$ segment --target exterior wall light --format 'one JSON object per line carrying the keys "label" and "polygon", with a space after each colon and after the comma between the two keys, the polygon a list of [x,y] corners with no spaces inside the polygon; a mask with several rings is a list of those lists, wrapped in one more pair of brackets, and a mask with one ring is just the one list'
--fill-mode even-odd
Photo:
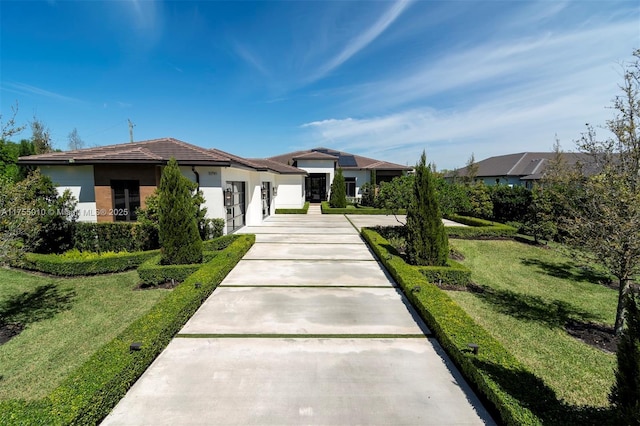
{"label": "exterior wall light", "polygon": [[228,207],[233,205],[233,194],[231,188],[227,188],[224,194],[225,194],[224,199],[224,204],[227,208]]}
{"label": "exterior wall light", "polygon": [[273,186],[273,195],[276,196],[277,194],[277,186]]}

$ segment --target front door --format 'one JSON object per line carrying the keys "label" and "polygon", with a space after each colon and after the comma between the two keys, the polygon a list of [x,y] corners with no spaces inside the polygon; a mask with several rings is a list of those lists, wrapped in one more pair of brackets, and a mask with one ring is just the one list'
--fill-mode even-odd
{"label": "front door", "polygon": [[270,182],[262,182],[262,210],[263,218],[267,218],[270,214],[271,196],[271,186]]}
{"label": "front door", "polygon": [[234,181],[226,183],[226,189],[230,194],[230,199],[226,206],[227,214],[227,233],[229,234],[245,225],[245,214],[246,210],[245,205],[245,182]]}
{"label": "front door", "polygon": [[306,201],[317,203],[327,200],[326,181],[326,174],[312,173],[307,179],[305,187],[306,187]]}

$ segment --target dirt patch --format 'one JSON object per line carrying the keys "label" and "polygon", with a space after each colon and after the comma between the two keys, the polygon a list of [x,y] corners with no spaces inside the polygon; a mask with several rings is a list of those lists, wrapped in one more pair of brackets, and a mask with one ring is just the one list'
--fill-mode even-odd
{"label": "dirt patch", "polygon": [[463,254],[459,252],[454,250],[450,250],[449,257],[449,258],[454,260],[457,261],[461,261],[465,260],[465,258]]}
{"label": "dirt patch", "polygon": [[573,320],[569,320],[565,325],[565,330],[572,336],[594,347],[610,353],[615,353],[617,349],[618,338],[615,335],[613,327],[605,326],[601,324],[597,324],[588,322],[581,322]]}
{"label": "dirt patch", "polygon": [[2,345],[21,333],[24,329],[23,325],[19,323],[0,323],[0,345]]}
{"label": "dirt patch", "polygon": [[179,285],[182,282],[174,281],[166,281],[166,282],[154,285],[141,283],[134,288],[134,290],[144,290],[165,289],[172,289]]}

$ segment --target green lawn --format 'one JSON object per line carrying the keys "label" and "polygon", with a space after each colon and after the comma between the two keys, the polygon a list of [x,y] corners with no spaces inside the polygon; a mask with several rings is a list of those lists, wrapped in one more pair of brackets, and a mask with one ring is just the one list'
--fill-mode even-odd
{"label": "green lawn", "polygon": [[56,387],[70,372],[82,364],[100,347],[111,340],[167,294],[168,290],[157,289],[141,291],[133,290],[139,280],[135,271],[116,274],[68,279],[49,278],[17,271],[0,269],[0,317],[4,317],[6,322],[20,322],[27,326],[22,333],[0,347],[0,399],[23,399],[32,400],[44,397]]}
{"label": "green lawn", "polygon": [[615,355],[593,348],[567,334],[563,328],[566,321],[571,319],[613,325],[618,292],[597,283],[607,278],[584,267],[554,249],[546,249],[512,241],[451,240],[450,245],[466,257],[462,263],[472,269],[472,279],[475,283],[491,288],[484,293],[448,292],[451,297],[534,373],[556,392],[558,398],[575,405],[608,406],[607,395],[614,380]]}

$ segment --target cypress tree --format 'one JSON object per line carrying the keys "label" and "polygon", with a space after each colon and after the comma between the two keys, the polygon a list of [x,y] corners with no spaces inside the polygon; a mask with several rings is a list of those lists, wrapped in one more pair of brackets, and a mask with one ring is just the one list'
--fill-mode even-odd
{"label": "cypress tree", "polygon": [[448,239],[442,222],[442,218],[435,190],[435,183],[430,168],[426,166],[426,155],[424,151],[416,167],[412,199],[407,212],[407,220],[406,224],[407,232],[407,253],[408,263],[415,265],[434,266],[446,266],[448,257]]}
{"label": "cypress tree", "polygon": [[618,411],[622,418],[620,419],[622,423],[632,425],[640,425],[640,305],[640,297],[628,293],[625,297],[626,319],[626,327],[621,334],[617,350],[617,369],[615,373],[616,380],[608,399]]}
{"label": "cypress tree", "polygon": [[158,208],[159,236],[162,249],[162,264],[185,264],[200,263],[202,259],[202,241],[199,234],[196,218],[197,214],[197,207],[194,203],[191,191],[191,182],[181,174],[177,161],[172,157],[163,171],[158,194]]}
{"label": "cypress tree", "polygon": [[346,208],[346,191],[345,180],[343,176],[342,169],[338,168],[334,177],[331,187],[330,203],[331,207],[338,208]]}

